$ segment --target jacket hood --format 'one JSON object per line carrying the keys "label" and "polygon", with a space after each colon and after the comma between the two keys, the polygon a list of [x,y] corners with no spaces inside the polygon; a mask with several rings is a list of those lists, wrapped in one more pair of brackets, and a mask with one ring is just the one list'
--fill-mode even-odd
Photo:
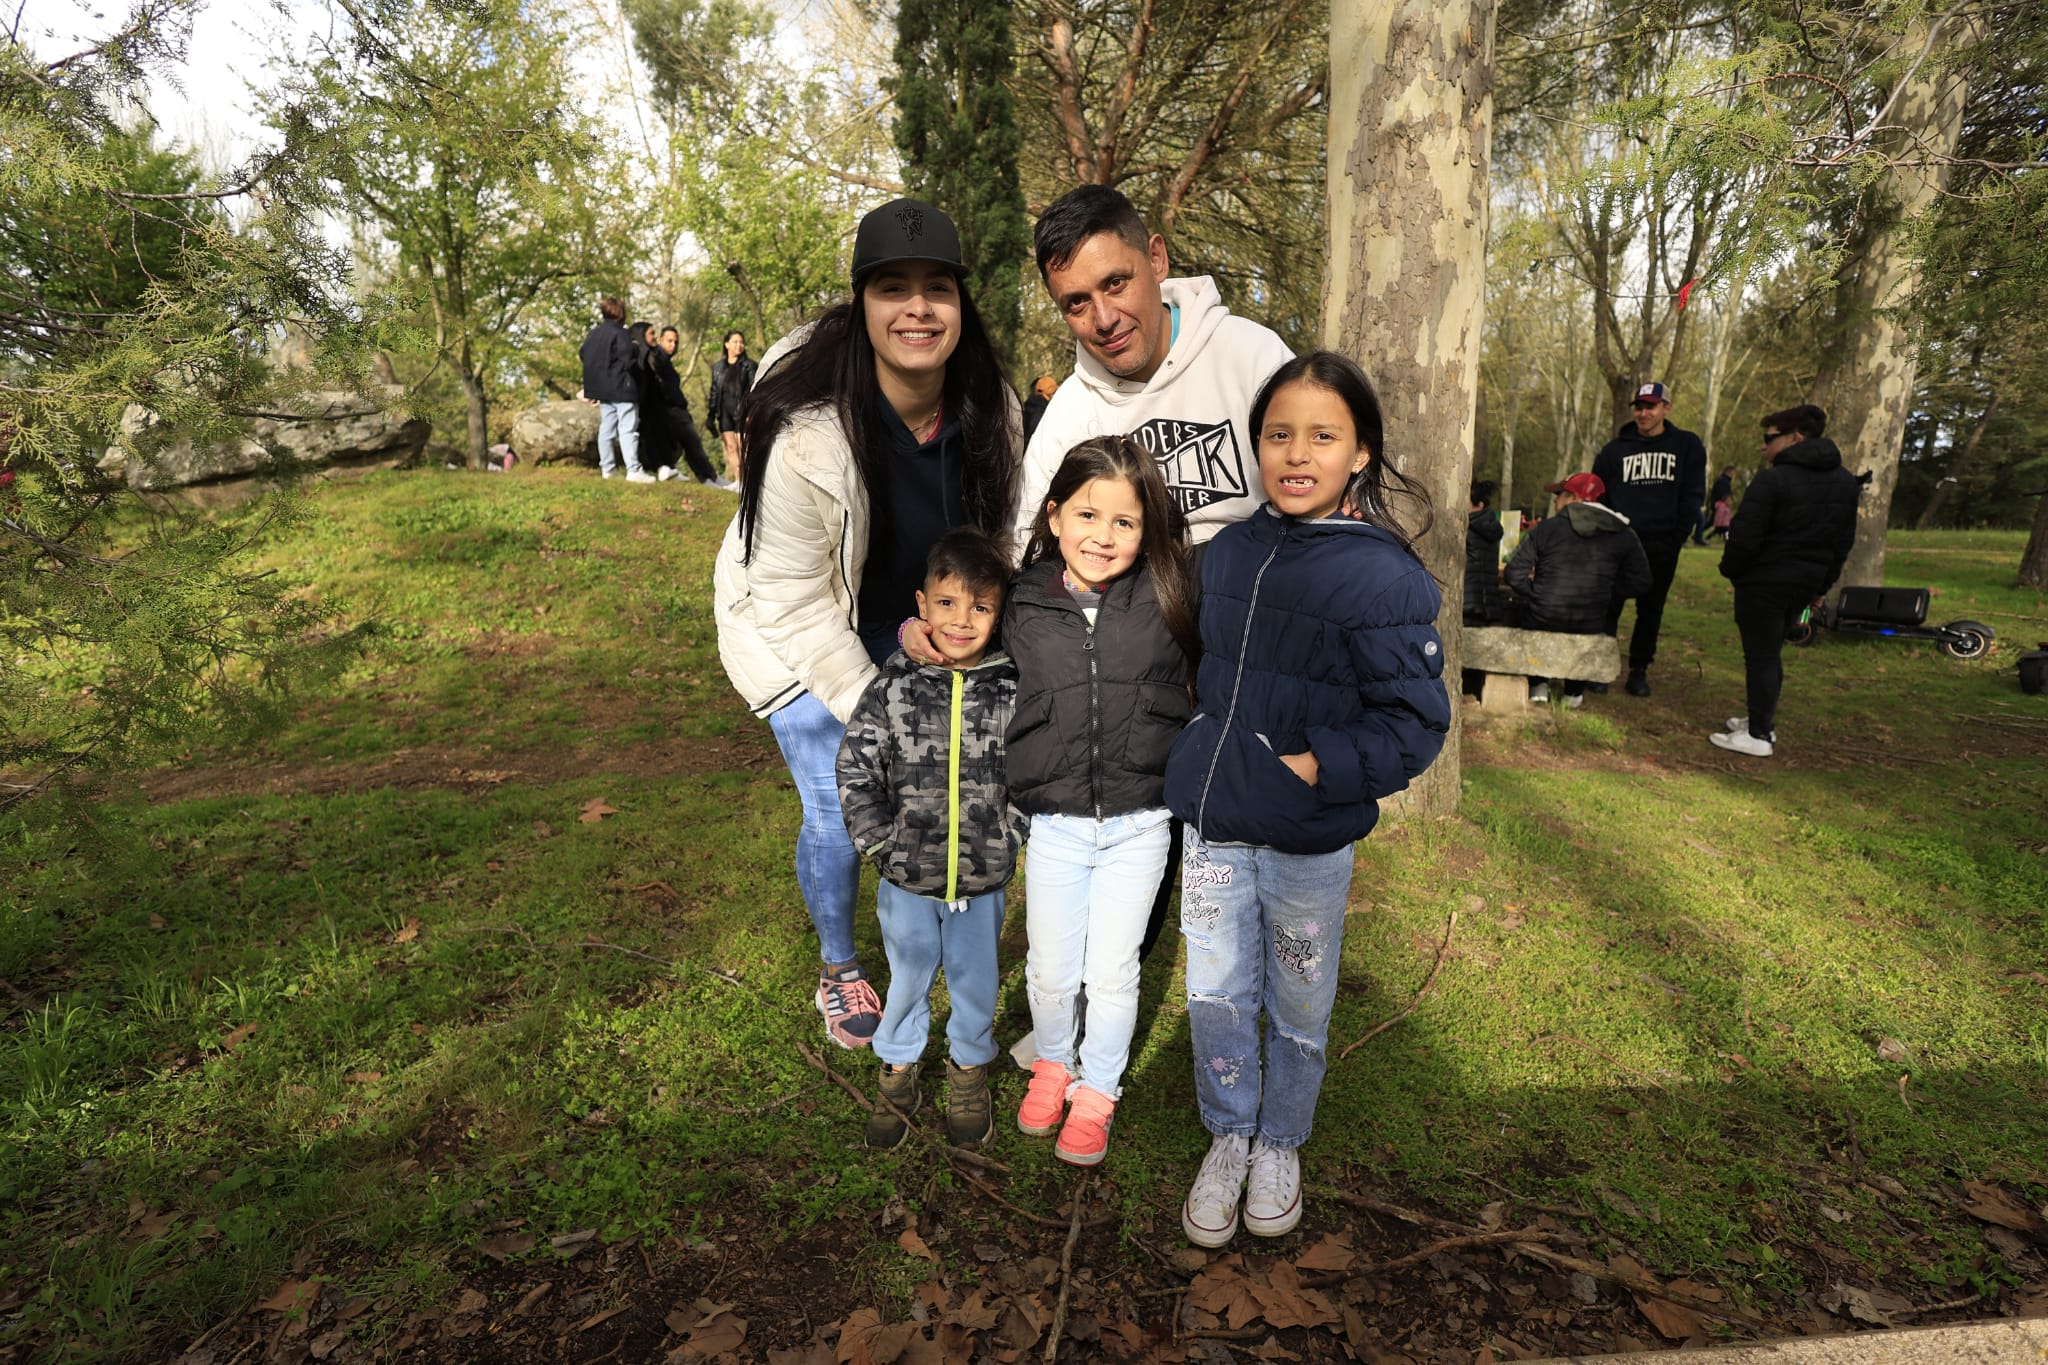
{"label": "jacket hood", "polygon": [[1137,395],[1163,391],[1190,369],[1229,314],[1211,277],[1169,278],[1161,283],[1162,303],[1179,311],[1178,323],[1168,353],[1150,379],[1142,382],[1113,375],[1080,342],[1076,343],[1076,375],[1092,393],[1106,403],[1117,406]]}
{"label": "jacket hood", "polygon": [[1629,525],[1629,518],[1597,502],[1578,502],[1565,507],[1563,514],[1574,532],[1583,538],[1616,533]]}
{"label": "jacket hood", "polygon": [[1775,465],[1791,465],[1819,471],[1831,470],[1842,466],[1839,449],[1832,440],[1823,436],[1804,440],[1780,452],[1774,461]]}

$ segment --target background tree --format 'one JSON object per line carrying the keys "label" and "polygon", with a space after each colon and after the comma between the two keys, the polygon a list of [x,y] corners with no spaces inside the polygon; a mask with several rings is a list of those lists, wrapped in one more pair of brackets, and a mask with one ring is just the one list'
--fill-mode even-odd
{"label": "background tree", "polygon": [[[1299,0],[1253,5],[1217,0],[1063,0],[1038,6],[1035,23],[1018,25],[1017,115],[1023,139],[1019,163],[1025,198],[1034,212],[1080,182],[1113,185],[1126,193],[1154,227],[1167,235],[1176,274],[1216,276],[1225,301],[1274,328],[1298,350],[1318,337],[1325,238],[1323,215],[1328,6]],[[1072,341],[1038,289],[1027,315],[1037,345],[1032,358],[1048,367],[1072,354]]]}
{"label": "background tree", "polygon": [[303,168],[328,129],[308,113],[286,121],[287,133],[248,162],[212,177],[121,124],[150,74],[174,71],[187,34],[187,6],[144,0],[75,52],[43,59],[14,37],[0,46],[0,243],[8,271],[0,313],[0,632],[9,661],[0,676],[0,810],[48,788],[61,774],[110,769],[168,742],[188,743],[209,728],[264,718],[296,679],[345,655],[351,636],[326,637],[331,610],[301,597],[289,581],[249,569],[250,549],[288,530],[305,510],[287,490],[210,517],[175,505],[146,505],[95,465],[115,439],[147,463],[168,439],[240,436],[243,416],[284,405],[307,376],[274,372],[262,358],[287,325],[326,338],[319,380],[346,383],[357,375],[373,335],[318,227],[330,199]]}
{"label": "background tree", "polygon": [[972,296],[988,330],[1006,359],[1016,354],[1022,265],[1030,252],[1030,228],[1017,175],[1018,132],[1008,82],[1013,72],[1009,0],[900,0],[897,11],[896,78],[890,83],[896,102],[895,140],[903,156],[908,192],[944,208],[960,228]]}
{"label": "background tree", "polygon": [[[1425,563],[1445,591],[1438,627],[1445,641],[1444,677],[1453,688],[1459,675],[1464,518],[1471,467],[1484,298],[1494,11],[1492,0],[1446,5],[1411,0],[1394,6],[1333,6],[1329,66],[1332,76],[1328,166],[1329,271],[1323,342],[1360,360],[1375,382],[1385,411],[1389,458],[1428,491],[1438,515],[1421,544]],[[1461,789],[1459,708],[1453,707],[1452,729],[1440,759],[1412,788],[1415,807],[1433,813],[1455,813]]]}
{"label": "background tree", "polygon": [[360,43],[293,64],[293,77],[308,103],[339,126],[352,108],[347,137],[330,144],[322,166],[343,196],[373,220],[393,251],[392,276],[420,300],[436,363],[450,369],[463,396],[468,464],[482,467],[490,439],[489,410],[500,364],[517,349],[523,315],[546,293],[576,294],[588,301],[605,292],[624,292],[633,262],[601,249],[623,237],[606,229],[621,186],[599,151],[600,137],[571,94],[568,61],[575,35],[559,12],[545,5],[492,0],[470,7],[411,6],[388,50]]}

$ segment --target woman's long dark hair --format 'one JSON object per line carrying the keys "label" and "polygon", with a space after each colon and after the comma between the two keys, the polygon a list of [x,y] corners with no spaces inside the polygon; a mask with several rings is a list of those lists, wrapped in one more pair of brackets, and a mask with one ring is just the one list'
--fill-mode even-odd
{"label": "woman's long dark hair", "polygon": [[1136,491],[1143,519],[1139,564],[1150,571],[1163,620],[1187,659],[1190,683],[1201,652],[1185,517],[1167,485],[1155,457],[1128,436],[1106,436],[1085,440],[1069,450],[1048,485],[1045,504],[1037,509],[1022,565],[1059,558],[1058,538],[1050,528],[1050,514],[1092,480],[1106,479],[1126,481]]}
{"label": "woman's long dark hair", "polygon": [[[739,505],[739,524],[747,562],[752,558],[761,490],[777,439],[797,410],[823,402],[832,403],[870,503],[870,541],[885,534],[889,445],[873,347],[867,333],[862,289],[852,299],[821,314],[807,339],[781,359],[752,389],[742,427],[742,483]],[[995,537],[1005,534],[1011,525],[1021,454],[1009,416],[1010,395],[998,355],[962,282],[960,340],[946,363],[943,396],[944,409],[960,421],[960,441],[967,455],[965,499],[970,524]]]}
{"label": "woman's long dark hair", "polygon": [[[1421,559],[1417,546],[1433,523],[1433,508],[1426,487],[1400,474],[1388,458],[1383,435],[1383,418],[1375,391],[1362,369],[1348,357],[1333,351],[1319,350],[1294,358],[1275,371],[1258,392],[1250,412],[1249,428],[1255,451],[1259,445],[1264,416],[1274,395],[1291,383],[1307,383],[1333,393],[1350,409],[1359,438],[1372,457],[1348,482],[1341,506],[1346,513],[1392,534],[1414,558]],[[1399,503],[1413,514],[1414,526],[1393,510]]]}

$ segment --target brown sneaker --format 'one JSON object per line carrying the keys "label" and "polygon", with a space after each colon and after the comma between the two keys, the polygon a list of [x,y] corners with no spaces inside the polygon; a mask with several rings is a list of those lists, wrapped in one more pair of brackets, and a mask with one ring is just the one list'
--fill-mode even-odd
{"label": "brown sneaker", "polygon": [[949,1141],[955,1146],[978,1147],[992,1137],[995,1130],[986,1064],[964,1068],[953,1065],[949,1060],[947,1067],[947,1092],[946,1121]]}
{"label": "brown sneaker", "polygon": [[897,1068],[884,1065],[877,1078],[874,1103],[865,1131],[865,1141],[869,1147],[886,1150],[900,1146],[909,1135],[909,1117],[917,1108],[921,1097],[918,1085],[922,1063],[914,1063],[906,1067]]}

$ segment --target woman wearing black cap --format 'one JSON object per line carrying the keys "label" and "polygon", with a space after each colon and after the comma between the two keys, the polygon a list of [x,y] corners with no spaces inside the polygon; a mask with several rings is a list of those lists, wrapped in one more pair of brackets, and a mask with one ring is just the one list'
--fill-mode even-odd
{"label": "woman wearing black cap", "polygon": [[965,286],[958,233],[949,217],[930,205],[902,198],[865,215],[854,242],[851,301],[828,310],[798,339],[769,350],[744,415],[741,504],[717,557],[715,591],[721,661],[751,710],[767,719],[798,786],[805,813],[795,852],[799,886],[820,937],[824,963],[815,1000],[833,1040],[846,1048],[868,1045],[880,1021],[880,1001],[856,962],[852,928],[859,864],[841,818],[834,767],[846,720],[915,606],[930,547],[947,529],[968,524],[999,535],[1012,524],[1021,444],[1018,407]]}

